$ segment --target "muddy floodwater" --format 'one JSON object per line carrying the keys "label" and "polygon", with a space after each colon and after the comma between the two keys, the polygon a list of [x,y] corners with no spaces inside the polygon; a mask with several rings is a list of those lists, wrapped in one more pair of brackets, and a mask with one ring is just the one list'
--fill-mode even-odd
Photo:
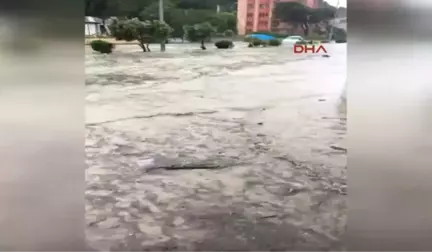
{"label": "muddy floodwater", "polygon": [[233,50],[214,50],[200,51],[198,45],[168,45],[166,53],[159,53],[157,44],[152,46],[153,53],[142,53],[137,45],[118,45],[113,55],[99,55],[86,48],[86,81],[87,97],[86,151],[88,167],[86,171],[86,201],[87,237],[89,245],[96,250],[287,250],[344,250],[342,239],[346,225],[346,114],[341,98],[346,80],[346,45],[328,45],[329,57],[293,54],[291,48],[249,48],[239,42]]}

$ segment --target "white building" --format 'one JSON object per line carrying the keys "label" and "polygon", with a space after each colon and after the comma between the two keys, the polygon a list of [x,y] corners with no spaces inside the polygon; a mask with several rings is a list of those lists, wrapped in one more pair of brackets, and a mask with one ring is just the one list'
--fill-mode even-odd
{"label": "white building", "polygon": [[85,35],[88,36],[97,36],[108,33],[108,28],[103,24],[103,20],[99,18],[86,16],[85,19]]}

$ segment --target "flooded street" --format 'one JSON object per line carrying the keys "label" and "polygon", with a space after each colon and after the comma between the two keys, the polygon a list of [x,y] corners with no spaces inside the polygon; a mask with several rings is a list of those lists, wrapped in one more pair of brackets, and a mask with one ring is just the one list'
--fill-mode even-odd
{"label": "flooded street", "polygon": [[233,50],[199,50],[198,45],[167,45],[167,52],[161,54],[157,45],[152,45],[153,53],[142,53],[137,45],[118,45],[113,55],[99,55],[86,48],[87,120],[86,130],[87,180],[86,200],[87,238],[91,247],[99,250],[344,250],[341,240],[346,224],[346,117],[341,98],[346,78],[346,45],[334,44],[327,46],[330,57],[294,55],[291,48],[249,48],[239,42]]}

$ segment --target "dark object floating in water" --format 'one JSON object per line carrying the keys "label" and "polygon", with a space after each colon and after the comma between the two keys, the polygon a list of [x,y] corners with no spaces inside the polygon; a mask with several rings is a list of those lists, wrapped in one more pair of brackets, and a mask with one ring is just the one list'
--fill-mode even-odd
{"label": "dark object floating in water", "polygon": [[320,99],[317,101],[321,102],[326,101],[326,99]]}
{"label": "dark object floating in water", "polygon": [[329,55],[322,55],[322,57],[329,58],[331,56]]}
{"label": "dark object floating in water", "polygon": [[260,123],[256,123],[259,125],[263,125],[263,122],[258,122]]}
{"label": "dark object floating in water", "polygon": [[345,148],[340,147],[336,146],[332,146],[334,145],[331,146],[329,147],[335,150],[347,152],[347,149]]}
{"label": "dark object floating in water", "polygon": [[219,160],[189,160],[189,161],[167,158],[161,155],[156,155],[155,157],[149,158],[141,159],[137,161],[138,167],[145,170],[149,172],[150,171],[158,169],[171,170],[190,170],[207,169],[211,169],[215,170],[218,169],[222,169],[236,166],[241,165],[247,163],[242,162],[238,162]]}

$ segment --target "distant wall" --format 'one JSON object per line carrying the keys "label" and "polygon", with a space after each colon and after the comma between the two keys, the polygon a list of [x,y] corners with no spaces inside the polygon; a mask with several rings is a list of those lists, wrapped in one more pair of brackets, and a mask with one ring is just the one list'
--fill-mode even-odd
{"label": "distant wall", "polygon": [[99,35],[101,34],[100,25],[96,23],[85,23],[85,35],[88,36]]}

